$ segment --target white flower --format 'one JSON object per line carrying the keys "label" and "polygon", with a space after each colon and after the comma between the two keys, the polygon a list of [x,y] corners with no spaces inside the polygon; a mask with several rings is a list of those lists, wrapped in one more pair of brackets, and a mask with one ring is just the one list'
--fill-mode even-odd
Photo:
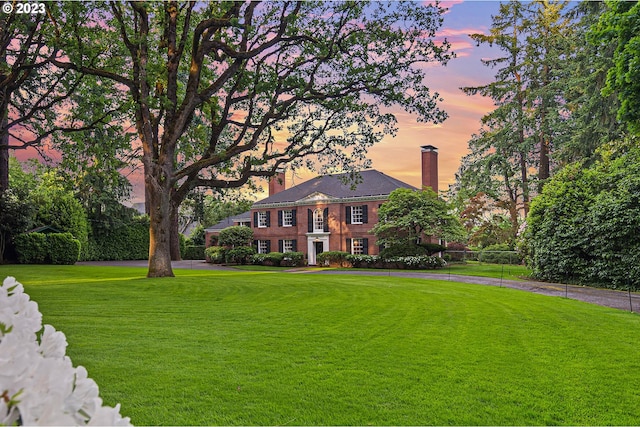
{"label": "white flower", "polygon": [[4,280],[0,290],[0,425],[14,425],[18,423],[25,425],[130,425],[130,419],[121,417],[119,404],[114,408],[102,406],[102,401],[99,397],[98,387],[94,381],[88,377],[86,369],[81,366],[74,368],[70,359],[66,354],[67,341],[65,335],[46,324],[39,343],[36,333],[42,329],[42,316],[36,303],[30,300],[22,285],[11,276]]}
{"label": "white flower", "polygon": [[57,331],[50,325],[45,325],[40,344],[40,352],[44,357],[61,358],[65,356],[67,344],[65,335],[61,332]]}

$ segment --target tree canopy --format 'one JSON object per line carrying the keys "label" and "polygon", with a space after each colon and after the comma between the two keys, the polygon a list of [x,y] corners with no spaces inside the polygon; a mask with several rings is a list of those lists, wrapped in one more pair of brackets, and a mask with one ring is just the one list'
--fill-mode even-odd
{"label": "tree canopy", "polygon": [[422,191],[401,188],[393,191],[389,196],[389,200],[381,205],[378,211],[379,221],[371,231],[377,236],[377,244],[391,246],[414,245],[422,238],[432,236],[439,239],[444,239],[452,241],[459,239],[463,236],[464,231],[459,221],[446,202],[438,198],[437,194],[429,188]]}
{"label": "tree canopy", "polygon": [[[177,218],[179,205],[194,188],[231,188],[243,186],[253,178],[272,176],[281,166],[300,167],[316,159],[324,168],[357,169],[367,165],[366,150],[386,134],[395,134],[397,122],[387,107],[398,106],[426,122],[440,122],[447,116],[437,105],[439,95],[428,90],[425,77],[426,63],[446,63],[451,56],[448,43],[435,43],[434,36],[442,21],[442,8],[407,2],[217,2],[201,3],[171,1],[167,2],[144,2],[72,3],[67,10],[61,44],[65,55],[53,61],[58,68],[82,74],[92,88],[101,88],[105,110],[126,106],[128,116],[122,116],[136,127],[138,145],[132,144],[144,166],[146,201],[151,220],[149,276],[172,275],[170,251],[178,251]],[[78,140],[60,142],[63,150],[78,146]],[[87,144],[81,148],[89,151],[96,148]]]}
{"label": "tree canopy", "polygon": [[579,162],[566,167],[549,181],[541,195],[534,199],[527,221],[526,240],[530,265],[538,278],[554,281],[604,285],[620,288],[640,289],[640,178],[640,150],[637,146],[637,141],[633,141],[627,152],[603,150],[605,157],[590,168],[585,168]]}
{"label": "tree canopy", "polygon": [[618,118],[628,124],[629,130],[640,135],[640,3],[636,1],[606,1],[607,8],[591,31],[590,38],[591,42],[598,46],[604,46],[611,45],[615,46],[613,67],[609,68],[607,75],[606,86],[603,90],[604,95],[616,94],[621,103],[618,112]]}

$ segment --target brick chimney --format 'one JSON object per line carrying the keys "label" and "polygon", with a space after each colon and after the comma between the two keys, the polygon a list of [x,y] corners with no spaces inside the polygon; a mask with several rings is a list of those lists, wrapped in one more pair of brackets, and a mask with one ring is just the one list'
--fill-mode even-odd
{"label": "brick chimney", "polygon": [[422,187],[431,187],[438,194],[438,150],[435,146],[429,145],[421,146],[422,174]]}
{"label": "brick chimney", "polygon": [[278,169],[275,175],[269,178],[269,183],[268,187],[269,191],[269,196],[272,196],[286,189],[285,180],[285,174],[284,169]]}

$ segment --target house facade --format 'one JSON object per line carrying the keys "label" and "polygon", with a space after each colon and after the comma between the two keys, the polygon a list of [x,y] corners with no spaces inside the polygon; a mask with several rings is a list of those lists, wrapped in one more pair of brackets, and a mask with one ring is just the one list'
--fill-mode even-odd
{"label": "house facade", "polygon": [[[249,212],[228,219],[207,230],[207,243],[223,226],[246,224],[248,220],[254,232],[254,246],[258,253],[299,251],[305,253],[309,265],[315,265],[317,254],[329,251],[342,251],[354,254],[377,254],[381,251],[371,230],[378,221],[378,209],[388,198],[390,193],[399,188],[418,190],[412,186],[376,170],[361,171],[358,183],[355,187],[346,174],[320,176],[287,189],[283,172],[270,179],[268,197],[255,203]],[[437,148],[429,145],[422,147],[422,184],[437,191]]]}

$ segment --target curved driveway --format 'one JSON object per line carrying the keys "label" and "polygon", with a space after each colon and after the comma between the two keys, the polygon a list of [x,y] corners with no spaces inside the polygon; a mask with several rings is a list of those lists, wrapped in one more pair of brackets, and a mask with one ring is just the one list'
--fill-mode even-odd
{"label": "curved driveway", "polygon": [[[284,271],[293,274],[352,275],[418,278],[452,281],[482,285],[506,287],[546,295],[573,299],[608,307],[629,311],[640,312],[640,295],[636,293],[589,287],[542,282],[529,280],[523,281],[506,280],[473,276],[466,276],[443,273],[433,273],[421,271],[357,270],[309,270],[302,268]],[[231,267],[214,265],[198,260],[184,260],[172,262],[173,269],[199,269],[239,271]],[[99,262],[80,262],[76,265],[93,265],[131,267],[148,267],[147,261],[101,261]]]}

